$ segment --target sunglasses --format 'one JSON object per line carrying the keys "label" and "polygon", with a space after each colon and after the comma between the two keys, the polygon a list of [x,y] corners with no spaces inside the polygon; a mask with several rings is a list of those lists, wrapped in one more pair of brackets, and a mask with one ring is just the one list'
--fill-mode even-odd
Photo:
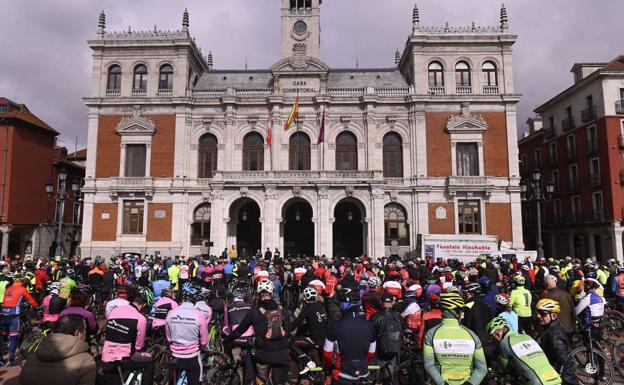
{"label": "sunglasses", "polygon": [[550,312],[538,311],[537,310],[537,315],[543,318],[544,317],[550,314]]}

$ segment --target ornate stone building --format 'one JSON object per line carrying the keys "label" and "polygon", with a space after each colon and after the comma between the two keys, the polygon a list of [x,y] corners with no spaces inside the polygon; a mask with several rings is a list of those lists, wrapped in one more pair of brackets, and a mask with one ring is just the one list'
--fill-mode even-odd
{"label": "ornate stone building", "polygon": [[[517,37],[508,32],[506,8],[501,9],[500,25],[493,27],[423,27],[416,6],[411,14],[413,25],[402,53],[397,51],[394,67],[379,69],[332,69],[320,59],[320,0],[282,0],[282,57],[268,70],[215,70],[212,55],[205,58],[189,33],[189,16],[185,10],[181,31],[107,32],[102,12],[97,37],[88,43],[93,52],[92,92],[84,101],[89,108],[89,126],[82,255],[118,253],[122,251],[193,255],[207,251],[201,247],[212,241],[210,253],[219,253],[231,244],[248,253],[269,247],[296,253],[354,256],[363,253],[376,257],[414,252],[419,234],[455,234],[468,237],[495,235],[515,247],[523,248],[520,202],[516,126],[516,105],[520,99],[513,86],[512,47]],[[300,116],[288,130],[282,129],[297,97]]]}

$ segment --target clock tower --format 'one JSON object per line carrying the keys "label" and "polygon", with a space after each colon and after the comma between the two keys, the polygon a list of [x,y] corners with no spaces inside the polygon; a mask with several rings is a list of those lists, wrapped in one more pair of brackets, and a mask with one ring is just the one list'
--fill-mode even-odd
{"label": "clock tower", "polygon": [[323,0],[282,0],[281,17],[282,24],[281,29],[282,53],[282,57],[285,58],[303,54],[308,57],[319,58],[320,54],[320,6]]}

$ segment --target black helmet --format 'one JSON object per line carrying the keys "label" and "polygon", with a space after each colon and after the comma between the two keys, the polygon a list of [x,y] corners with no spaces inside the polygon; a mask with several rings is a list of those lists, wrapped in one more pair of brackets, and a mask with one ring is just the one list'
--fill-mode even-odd
{"label": "black helmet", "polygon": [[76,297],[89,297],[92,295],[92,291],[90,287],[90,286],[81,283],[77,283],[71,290],[71,296]]}
{"label": "black helmet", "polygon": [[358,289],[348,288],[343,288],[338,291],[337,296],[338,300],[342,302],[358,302],[361,300],[359,288]]}

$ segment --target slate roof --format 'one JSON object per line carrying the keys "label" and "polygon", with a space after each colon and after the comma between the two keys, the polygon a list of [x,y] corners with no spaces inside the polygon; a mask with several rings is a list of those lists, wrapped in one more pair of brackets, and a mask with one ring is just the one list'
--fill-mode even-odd
{"label": "slate roof", "polygon": [[37,127],[54,135],[59,135],[59,132],[50,126],[31,112],[30,111],[25,104],[21,104],[14,102],[9,99],[4,97],[0,97],[0,105],[5,105],[6,112],[0,112],[0,118],[11,118],[25,122]]}

